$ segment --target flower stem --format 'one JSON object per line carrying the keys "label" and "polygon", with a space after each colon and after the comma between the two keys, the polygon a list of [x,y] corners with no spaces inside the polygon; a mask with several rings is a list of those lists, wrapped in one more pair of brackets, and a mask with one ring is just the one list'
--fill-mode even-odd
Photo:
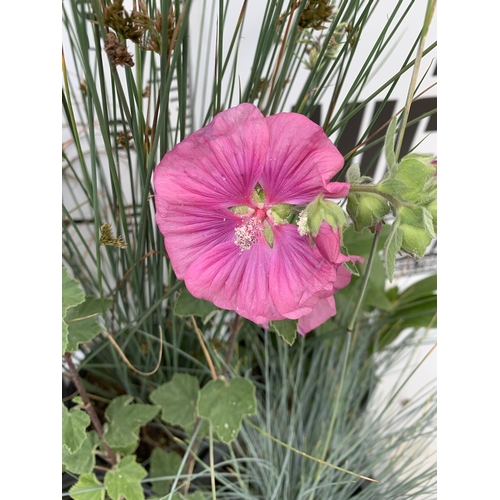
{"label": "flower stem", "polygon": [[407,207],[411,208],[413,205],[406,203],[387,193],[382,192],[379,190],[377,185],[369,184],[350,184],[350,192],[372,193],[384,198],[396,208],[403,207]]}
{"label": "flower stem", "polygon": [[114,452],[105,440],[103,428],[93,407],[76,368],[72,360],[72,355],[70,352],[66,352],[64,356],[66,362],[68,366],[74,383],[84,403],[84,407],[87,412],[98,435],[106,450],[109,460],[113,466],[117,464],[116,456]]}
{"label": "flower stem", "polygon": [[374,258],[378,242],[380,236],[381,226],[381,222],[376,225],[373,241],[366,267],[363,277],[359,294],[352,316],[348,324],[347,329],[348,335],[352,332],[365,294],[369,277],[373,263]]}

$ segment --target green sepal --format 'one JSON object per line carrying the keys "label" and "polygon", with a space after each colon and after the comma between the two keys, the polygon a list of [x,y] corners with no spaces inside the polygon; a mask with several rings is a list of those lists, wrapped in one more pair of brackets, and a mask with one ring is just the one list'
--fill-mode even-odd
{"label": "green sepal", "polygon": [[404,157],[401,161],[393,175],[392,178],[407,186],[406,189],[399,189],[393,194],[406,203],[421,203],[424,197],[428,196],[429,190],[433,188],[435,184],[435,179],[436,167],[430,163],[434,157],[429,155],[422,159],[422,155],[411,154]]}
{"label": "green sepal", "polygon": [[234,378],[228,381],[220,380],[213,380],[207,383],[200,391],[200,398],[198,407],[200,416],[206,418],[211,422],[216,434],[221,441],[228,443],[236,439],[240,429],[242,420],[245,415],[255,414],[257,405],[256,400],[255,387],[250,380],[242,378]]}
{"label": "green sepal", "polygon": [[176,373],[169,382],[163,384],[149,394],[150,400],[161,408],[162,412],[161,417],[167,423],[185,428],[190,426],[195,422],[197,415],[196,411],[199,399],[199,383],[197,377],[188,374]]}
{"label": "green sepal", "polygon": [[341,229],[345,227],[347,223],[347,217],[345,212],[340,206],[333,202],[323,200],[322,203],[324,210],[324,219],[327,224],[335,231]]}
{"label": "green sepal", "polygon": [[297,333],[298,320],[285,319],[283,320],[271,321],[269,324],[269,329],[280,335],[287,344],[291,346],[293,345],[296,339]]}
{"label": "green sepal", "polygon": [[80,448],[87,437],[86,433],[86,429],[90,424],[90,418],[86,412],[78,408],[72,408],[69,411],[63,403],[62,405],[62,444],[68,449],[70,453],[74,453]]}
{"label": "green sepal", "polygon": [[115,470],[107,472],[104,478],[104,483],[107,493],[112,500],[144,500],[144,491],[141,484],[141,480],[147,477],[147,471],[135,461],[135,456],[126,456],[118,463]]}
{"label": "green sepal", "polygon": [[264,237],[266,241],[270,248],[273,248],[274,244],[274,233],[272,227],[265,223],[263,231]]}
{"label": "green sepal", "polygon": [[220,309],[211,302],[194,297],[185,286],[181,289],[180,294],[175,302],[174,309],[174,313],[178,316],[196,316],[201,317],[204,324],[206,324]]}
{"label": "green sepal", "polygon": [[307,226],[308,224],[310,234],[314,237],[317,236],[318,233],[324,218],[324,208],[322,204],[323,195],[319,195],[316,199],[311,202],[306,208],[307,218]]}
{"label": "green sepal", "polygon": [[360,169],[359,165],[357,163],[353,163],[349,168],[346,173],[346,180],[349,184],[353,184],[372,183],[373,179],[368,176],[361,176]]}
{"label": "green sepal", "polygon": [[401,223],[400,227],[402,231],[402,238],[401,249],[413,257],[418,260],[423,257],[432,240],[435,236],[433,224],[432,215],[425,207],[416,207],[412,208],[402,207],[398,212]]}
{"label": "green sepal", "polygon": [[346,209],[353,222],[355,231],[360,233],[364,228],[368,228],[373,232],[377,224],[382,221],[385,216],[390,212],[390,208],[386,200],[378,194],[366,192],[350,192],[347,198],[347,205]]}
{"label": "green sepal", "polygon": [[259,183],[253,188],[252,195],[253,200],[257,203],[263,203],[265,200],[265,193],[263,189]]}
{"label": "green sepal", "polygon": [[245,205],[240,205],[238,206],[230,207],[229,210],[234,213],[240,215],[245,215],[249,213],[252,209],[249,207]]}
{"label": "green sepal", "polygon": [[271,214],[276,223],[279,224],[287,221],[288,217],[290,216],[291,212],[292,205],[288,204],[276,204],[271,209]]}

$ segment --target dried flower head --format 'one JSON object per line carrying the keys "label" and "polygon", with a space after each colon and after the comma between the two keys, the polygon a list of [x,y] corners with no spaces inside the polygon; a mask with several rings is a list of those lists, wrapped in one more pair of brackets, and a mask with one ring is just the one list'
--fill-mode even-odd
{"label": "dried flower head", "polygon": [[123,240],[122,236],[114,237],[113,235],[110,223],[106,223],[101,226],[101,235],[99,241],[101,245],[115,246],[122,249],[127,247],[127,244]]}
{"label": "dried flower head", "polygon": [[107,34],[107,38],[104,45],[104,49],[108,56],[111,63],[117,66],[126,66],[133,67],[134,65],[132,55],[128,53],[126,46],[122,45],[117,39],[116,35],[111,32]]}

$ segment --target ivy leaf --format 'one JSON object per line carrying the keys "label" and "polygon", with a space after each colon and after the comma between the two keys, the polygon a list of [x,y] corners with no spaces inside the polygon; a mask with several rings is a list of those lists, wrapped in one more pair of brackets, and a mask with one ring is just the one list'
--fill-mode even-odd
{"label": "ivy leaf", "polygon": [[198,379],[192,375],[177,373],[173,377],[171,381],[161,385],[150,394],[150,400],[161,407],[163,420],[173,425],[177,425],[185,428],[194,423],[196,419],[196,409],[199,398],[199,386]]}
{"label": "ivy leaf", "polygon": [[[155,447],[151,455],[150,478],[158,478],[168,476],[175,476],[179,470],[182,460],[181,456],[174,452],[167,452],[160,448]],[[165,479],[164,481],[152,482],[152,488],[155,494],[162,496],[166,495],[169,492],[170,486],[173,481]]]}
{"label": "ivy leaf", "polygon": [[63,446],[66,446],[70,453],[76,452],[82,445],[86,438],[86,429],[90,423],[90,418],[85,411],[73,407],[70,411],[62,403],[62,440]]}
{"label": "ivy leaf", "polygon": [[255,387],[248,379],[240,378],[234,378],[227,382],[222,380],[213,380],[207,383],[200,391],[199,410],[199,415],[210,420],[216,433],[221,441],[229,443],[237,437],[241,426],[241,422],[244,415],[254,414],[256,411],[256,404]]}
{"label": "ivy leaf", "polygon": [[67,313],[66,320],[68,327],[68,344],[66,349],[69,353],[77,350],[80,343],[89,342],[103,330],[99,322],[99,316],[104,313],[111,305],[112,301],[108,299],[101,299],[91,296],[86,296],[84,302],[76,306],[69,309]]}
{"label": "ivy leaf", "polygon": [[95,465],[95,455],[94,451],[100,442],[97,434],[94,430],[87,433],[86,438],[79,449],[72,454],[65,445],[62,448],[62,462],[66,469],[67,470],[76,474],[82,474],[91,473]]}
{"label": "ivy leaf", "polygon": [[211,302],[201,299],[195,297],[184,287],[181,291],[179,296],[176,301],[174,308],[174,313],[179,316],[189,316],[194,315],[202,318],[203,323],[206,324],[220,309]]}
{"label": "ivy leaf", "polygon": [[[75,500],[104,500],[105,496],[105,489],[93,473],[89,473],[80,475],[78,482],[69,489],[70,497]],[[81,493],[77,492],[81,491]]]}
{"label": "ivy leaf", "polygon": [[390,282],[392,282],[394,275],[396,257],[397,253],[401,248],[403,240],[403,235],[402,231],[399,226],[399,220],[397,219],[392,223],[391,231],[386,241],[385,248],[385,259],[387,275]]}
{"label": "ivy leaf", "polygon": [[65,320],[68,308],[73,307],[81,303],[85,300],[85,295],[78,281],[69,276],[67,269],[63,267],[62,270],[62,354],[66,353],[68,341],[68,327]]}
{"label": "ivy leaf", "polygon": [[271,330],[275,332],[283,338],[288,345],[292,346],[296,340],[298,320],[283,319],[285,320],[271,321],[269,325]]}
{"label": "ivy leaf", "polygon": [[127,456],[119,462],[116,470],[107,472],[104,478],[104,483],[107,493],[112,500],[144,500],[144,492],[140,481],[147,476],[147,471],[135,461],[135,456]]}
{"label": "ivy leaf", "polygon": [[109,423],[106,428],[105,437],[107,442],[114,451],[125,454],[133,452],[138,445],[140,427],[144,426],[156,416],[160,412],[160,407],[147,404],[128,404],[133,400],[133,396],[124,395],[114,398],[106,410],[105,414]]}

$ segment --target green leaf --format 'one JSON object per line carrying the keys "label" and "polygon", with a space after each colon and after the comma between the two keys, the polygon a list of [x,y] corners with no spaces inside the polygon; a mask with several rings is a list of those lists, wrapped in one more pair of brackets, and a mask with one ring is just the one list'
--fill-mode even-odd
{"label": "green leaf", "polygon": [[144,426],[156,416],[160,412],[160,407],[147,404],[128,404],[133,400],[133,396],[123,395],[114,398],[106,410],[105,414],[109,423],[106,428],[105,439],[114,451],[125,454],[133,452],[138,444],[140,427]]}
{"label": "green leaf", "polygon": [[234,378],[227,382],[222,380],[214,380],[207,383],[200,391],[199,410],[199,415],[210,420],[217,435],[223,442],[228,443],[236,439],[240,429],[243,416],[256,413],[256,404],[255,387],[250,380],[242,378]]}
{"label": "green leaf", "polygon": [[385,248],[385,260],[387,275],[390,282],[392,282],[394,275],[396,257],[397,253],[401,248],[402,243],[403,239],[403,235],[402,231],[399,226],[399,222],[397,218],[393,223],[391,229],[389,236],[386,241]]}
{"label": "green leaf", "polygon": [[111,306],[112,301],[108,299],[101,299],[91,296],[87,296],[84,302],[76,306],[69,309],[66,317],[66,321],[69,329],[67,351],[72,352],[77,350],[80,343],[89,342],[102,331],[102,327],[99,321],[99,316],[104,313]]}
{"label": "green leaf", "polygon": [[68,337],[68,327],[65,320],[68,308],[73,307],[81,303],[85,300],[85,295],[78,281],[69,276],[67,269],[63,267],[62,270],[62,355],[67,351]]}
{"label": "green leaf", "polygon": [[[155,447],[151,455],[150,478],[158,478],[168,476],[175,476],[179,469],[183,458],[178,454],[174,452],[167,452],[160,448]],[[164,481],[152,482],[152,488],[155,494],[160,496],[165,495],[168,493],[173,480],[166,480]]]}
{"label": "green leaf", "polygon": [[86,429],[90,423],[90,418],[85,411],[73,407],[70,411],[62,404],[62,444],[72,453],[76,452],[82,445],[86,438]]}
{"label": "green leaf", "polygon": [[100,442],[97,434],[94,430],[87,433],[86,438],[81,447],[76,452],[71,453],[66,446],[62,446],[62,462],[65,466],[67,470],[76,474],[81,474],[90,473],[93,471],[95,464],[95,455],[94,451]]}
{"label": "green leaf", "polygon": [[385,139],[384,150],[389,172],[393,171],[397,165],[395,153],[395,137],[398,119],[397,116],[394,116],[389,124]]}
{"label": "green leaf", "polygon": [[85,300],[85,296],[82,288],[78,281],[73,278],[69,276],[67,268],[62,267],[62,303],[63,311],[68,308],[73,307],[81,303]]}
{"label": "green leaf", "polygon": [[189,374],[175,373],[171,381],[161,385],[150,394],[150,400],[162,408],[162,419],[167,422],[173,425],[178,425],[185,428],[194,423],[196,419],[196,409],[199,398],[199,384],[197,378]]}
{"label": "green leaf", "polygon": [[140,481],[147,476],[147,471],[135,461],[135,456],[127,456],[118,463],[116,470],[107,472],[104,478],[104,483],[107,493],[112,500],[144,500],[144,492]]}
{"label": "green leaf", "polygon": [[284,319],[286,320],[271,321],[269,325],[271,330],[275,332],[279,335],[291,346],[294,344],[297,334],[297,330],[298,320]]}
{"label": "green leaf", "polygon": [[93,473],[89,473],[80,475],[78,482],[69,489],[70,497],[75,500],[104,500],[105,496],[105,489]]}
{"label": "green leaf", "polygon": [[206,324],[220,309],[211,302],[196,298],[185,287],[181,290],[180,294],[175,303],[174,309],[174,313],[179,316],[192,316],[190,315],[201,317],[204,324]]}

